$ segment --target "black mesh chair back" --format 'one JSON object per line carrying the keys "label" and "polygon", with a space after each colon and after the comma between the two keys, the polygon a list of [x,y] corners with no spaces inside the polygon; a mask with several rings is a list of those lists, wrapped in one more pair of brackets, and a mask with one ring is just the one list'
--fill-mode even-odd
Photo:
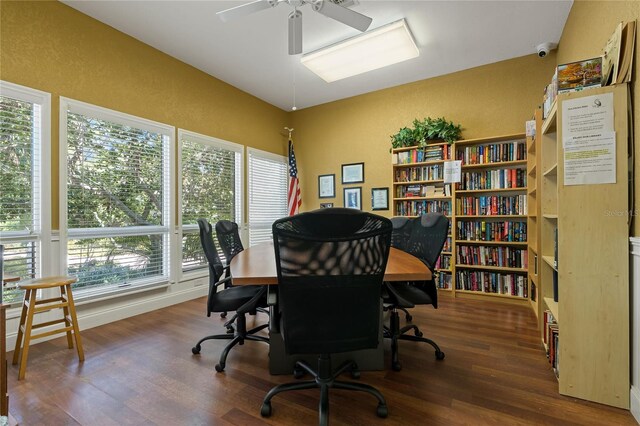
{"label": "black mesh chair back", "polygon": [[411,228],[412,222],[410,218],[406,217],[391,217],[392,226],[393,230],[392,231],[391,246],[401,250],[406,251],[408,242],[411,234]]}
{"label": "black mesh chair back", "polygon": [[380,301],[381,288],[389,252],[391,235],[391,223],[388,219],[372,214],[350,209],[323,209],[278,220],[272,225],[279,284],[278,288],[285,350],[291,354],[328,354],[377,347],[379,339]]}
{"label": "black mesh chair back", "polygon": [[207,306],[207,315],[210,316],[211,312],[211,303],[213,294],[215,294],[216,290],[215,284],[220,280],[224,272],[224,268],[219,256],[213,239],[212,230],[212,225],[205,219],[200,218],[197,221],[199,228],[199,234],[202,247],[209,266],[209,294]]}
{"label": "black mesh chair back", "polygon": [[423,260],[432,271],[446,241],[449,228],[449,221],[447,217],[440,213],[431,212],[413,220],[411,228],[411,233],[407,243],[407,247],[405,251]]}
{"label": "black mesh chair back", "polygon": [[244,250],[240,237],[237,223],[226,220],[221,220],[216,223],[215,227],[217,238],[226,260],[228,266],[235,255]]}

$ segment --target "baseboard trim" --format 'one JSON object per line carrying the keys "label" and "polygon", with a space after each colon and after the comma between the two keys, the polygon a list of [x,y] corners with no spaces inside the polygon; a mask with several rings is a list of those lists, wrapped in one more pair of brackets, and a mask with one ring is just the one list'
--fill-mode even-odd
{"label": "baseboard trim", "polygon": [[640,388],[632,385],[630,393],[630,410],[636,421],[640,424]]}
{"label": "baseboard trim", "polygon": [[[120,304],[112,308],[84,314],[78,312],[78,321],[81,331],[106,324],[133,316],[142,314],[207,295],[208,290],[207,286],[198,286],[163,294],[142,299],[129,303]],[[6,344],[7,348],[14,348],[17,335],[17,330],[8,334]],[[31,344],[37,344],[37,343],[60,337],[60,335],[54,335],[46,338],[39,339]],[[41,331],[44,332],[49,328],[42,328]]]}

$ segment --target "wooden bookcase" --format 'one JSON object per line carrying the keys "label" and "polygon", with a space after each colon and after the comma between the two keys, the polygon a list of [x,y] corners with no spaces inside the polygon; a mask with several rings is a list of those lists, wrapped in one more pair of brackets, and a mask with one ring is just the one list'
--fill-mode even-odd
{"label": "wooden bookcase", "polygon": [[542,111],[539,107],[534,114],[535,127],[536,131],[535,135],[527,137],[527,177],[528,189],[527,193],[528,201],[528,218],[527,222],[528,240],[528,265],[529,289],[530,295],[529,299],[534,312],[539,318],[541,307],[539,286],[540,252],[540,242],[539,223],[541,216],[541,202],[539,202],[541,181],[540,148],[542,120]]}
{"label": "wooden bookcase", "polygon": [[455,185],[454,191],[455,203],[454,225],[455,241],[455,295],[474,295],[493,296],[522,303],[528,301],[527,262],[527,152],[524,134],[515,134],[496,137],[459,141],[455,143],[456,159],[462,160],[462,182]]}
{"label": "wooden bookcase", "polygon": [[[439,142],[429,144],[423,148],[411,147],[392,150],[393,178],[393,215],[398,216],[416,217],[423,213],[430,212],[441,212],[451,219],[452,209],[452,184],[445,185],[443,178],[444,162],[451,159],[453,154],[453,147],[447,143]],[[453,288],[452,281],[452,259],[453,241],[451,232],[436,266],[439,272],[437,280],[438,289],[449,291]]]}
{"label": "wooden bookcase", "polygon": [[[542,173],[537,182],[536,199],[539,204],[538,218],[528,223],[537,225],[535,232],[538,236],[538,275],[533,274],[541,300],[538,313],[541,332],[544,339],[544,311],[550,311],[557,321],[559,342],[557,351],[559,390],[562,394],[623,408],[629,409],[629,278],[628,141],[628,98],[626,84],[559,95],[548,117],[543,121],[536,138],[537,170]],[[614,93],[614,129],[616,133],[616,183],[610,184],[564,185],[564,156],[562,128],[563,118],[563,103],[571,99]],[[554,300],[554,273],[557,273],[558,301]],[[555,257],[557,228],[557,263]]]}
{"label": "wooden bookcase", "polygon": [[[431,154],[420,153],[421,147],[401,148],[392,150],[393,176],[393,212],[395,216],[415,217],[425,212],[437,211],[446,214],[451,220],[450,239],[445,246],[440,261],[438,288],[459,297],[497,297],[505,301],[517,303],[528,303],[526,220],[527,174],[526,146],[524,134],[517,134],[478,139],[458,141],[454,144],[439,143],[429,144],[426,148]],[[444,185],[442,173],[445,161],[465,157],[465,153],[473,153],[474,157],[467,157],[462,167],[463,178],[467,179],[465,184]],[[485,212],[471,211],[477,200],[486,200],[494,197],[494,211]],[[521,184],[516,187],[509,187],[512,180]],[[426,195],[419,192],[426,187],[431,188]],[[496,231],[489,237],[489,229]],[[493,177],[493,185],[488,184]],[[482,150],[483,158],[478,157]],[[481,228],[485,233],[479,235]]]}

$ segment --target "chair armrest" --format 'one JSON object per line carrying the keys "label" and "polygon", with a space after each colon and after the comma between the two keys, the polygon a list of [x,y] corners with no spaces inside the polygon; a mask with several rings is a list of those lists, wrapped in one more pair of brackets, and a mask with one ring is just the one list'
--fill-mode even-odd
{"label": "chair armrest", "polygon": [[255,310],[258,303],[261,298],[264,298],[267,291],[267,285],[260,287],[260,289],[251,299],[236,310],[236,314],[245,314]]}
{"label": "chair armrest", "polygon": [[220,280],[213,284],[214,287],[217,287],[228,282],[233,278],[229,276],[225,278]]}

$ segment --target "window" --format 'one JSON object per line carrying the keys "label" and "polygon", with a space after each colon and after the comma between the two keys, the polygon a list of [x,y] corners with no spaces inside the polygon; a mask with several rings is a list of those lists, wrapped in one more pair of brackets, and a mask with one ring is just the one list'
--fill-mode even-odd
{"label": "window", "polygon": [[[48,252],[48,245],[50,241],[50,188],[48,184],[50,179],[49,162],[42,160],[50,158],[50,94],[5,82],[0,80],[0,244],[4,245],[4,271],[6,275],[18,276],[22,279],[38,277],[48,272],[47,257],[43,257],[43,252]],[[3,303],[10,304],[20,303],[23,294],[14,288],[6,288],[3,294]]]}
{"label": "window", "polygon": [[169,259],[170,250],[169,235],[172,211],[171,204],[172,147],[174,128],[169,126],[72,100],[61,98],[61,105],[61,245],[67,273],[79,277],[74,287],[79,290],[79,297],[109,293],[125,288],[155,285],[169,281]]}
{"label": "window", "polygon": [[206,268],[207,264],[200,241],[197,219],[204,218],[213,224],[219,220],[229,220],[241,223],[242,217],[243,146],[186,131],[180,129],[178,133],[179,144],[180,196],[180,206],[181,242],[182,254],[181,259],[183,272],[191,272]]}
{"label": "window", "polygon": [[287,216],[288,166],[286,157],[254,149],[248,148],[248,175],[249,209],[249,233],[250,245],[272,240],[272,225],[275,220]]}

